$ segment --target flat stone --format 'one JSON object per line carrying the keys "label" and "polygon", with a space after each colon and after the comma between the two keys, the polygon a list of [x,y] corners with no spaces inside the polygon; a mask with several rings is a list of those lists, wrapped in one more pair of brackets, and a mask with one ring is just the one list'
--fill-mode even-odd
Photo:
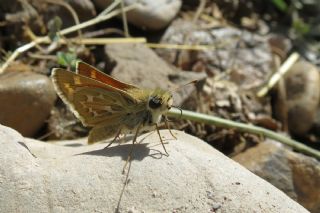
{"label": "flat stone", "polygon": [[7,127],[0,126],[0,209],[4,212],[114,212],[120,199],[119,212],[207,212],[211,211],[231,212],[308,212],[304,208],[275,187],[258,177],[199,139],[179,131],[173,131],[179,140],[173,140],[167,129],[159,132],[167,141],[166,147],[170,155],[167,157],[161,154],[163,150],[156,133],[147,133],[138,138],[139,144],[135,145],[133,159],[126,186],[121,201],[120,196],[126,176],[121,173],[123,167],[131,146],[132,142],[112,145],[109,149],[104,149],[105,143],[83,146],[86,138],[80,140],[57,143],[46,143],[24,138],[17,132]]}

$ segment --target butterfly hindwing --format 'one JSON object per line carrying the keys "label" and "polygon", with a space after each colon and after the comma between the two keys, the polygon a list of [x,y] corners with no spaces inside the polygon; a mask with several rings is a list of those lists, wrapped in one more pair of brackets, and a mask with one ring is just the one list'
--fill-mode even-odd
{"label": "butterfly hindwing", "polygon": [[120,127],[116,125],[112,125],[114,126],[108,126],[96,127],[92,128],[89,134],[88,139],[88,144],[90,144],[98,142],[104,140],[108,138],[112,138],[116,136],[119,131]]}
{"label": "butterfly hindwing", "polygon": [[115,79],[108,75],[98,70],[92,66],[90,66],[90,65],[80,61],[80,62],[77,63],[77,69],[76,69],[78,74],[91,78],[103,83],[111,86],[118,89],[123,90],[136,89],[138,88],[130,84],[124,83],[120,81]]}

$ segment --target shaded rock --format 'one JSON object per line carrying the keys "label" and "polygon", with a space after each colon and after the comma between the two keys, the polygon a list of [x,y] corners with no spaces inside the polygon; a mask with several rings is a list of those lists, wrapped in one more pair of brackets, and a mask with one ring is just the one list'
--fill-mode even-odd
{"label": "shaded rock", "polygon": [[[19,2],[17,0],[13,0],[9,2],[7,1],[1,1],[1,5],[0,10],[2,18],[7,16],[9,14],[5,14],[9,12],[12,13],[17,12],[17,10]],[[7,21],[7,18],[6,19]]]}
{"label": "shaded rock", "polygon": [[[124,4],[127,5],[137,4],[138,6],[136,9],[132,10],[127,13],[127,19],[129,23],[133,24],[138,27],[145,29],[154,30],[159,30],[165,28],[173,19],[179,11],[182,3],[181,0],[156,0],[158,1],[150,0],[124,0]],[[103,10],[109,6],[113,1],[111,0],[92,0],[100,10]]]}
{"label": "shaded rock", "polygon": [[309,131],[315,121],[316,113],[318,107],[320,96],[320,79],[319,72],[316,66],[306,61],[299,61],[294,65],[285,77],[285,82],[286,98],[285,102],[286,106],[283,105],[280,96],[275,104],[275,112],[278,118],[280,117],[284,107],[288,108],[287,109],[288,125],[290,133],[294,135],[303,135]]}
{"label": "shaded rock", "polygon": [[25,136],[32,136],[41,128],[48,117],[56,99],[56,94],[50,79],[46,76],[30,72],[24,72],[8,71],[0,76],[0,123],[11,127],[15,129]]}
{"label": "shaded rock", "polygon": [[319,137],[320,135],[320,108],[318,108],[316,114],[314,124],[312,129],[315,134],[315,135]]}
{"label": "shaded rock", "polygon": [[277,142],[265,142],[238,155],[232,158],[247,168],[251,171],[283,191],[289,196],[311,211],[312,212],[320,212],[320,163],[315,159],[293,152]]}
{"label": "shaded rock", "polygon": [[[157,134],[149,134],[139,137],[140,144],[136,144],[128,182],[120,202],[119,212],[133,211],[156,212],[205,212],[217,210],[224,212],[307,212],[305,209],[270,184],[251,173],[202,141],[182,132],[175,131],[179,140],[170,140],[166,146],[170,157],[161,156],[162,148]],[[84,140],[65,142],[60,145],[41,142],[24,138],[16,132],[9,128],[0,125],[0,188],[0,209],[4,212],[76,212],[114,212],[119,200],[121,190],[126,177],[121,172],[125,160],[131,147],[131,143],[112,146],[108,149],[104,149],[106,144],[95,144],[91,146],[77,146]],[[172,138],[168,131],[161,131],[161,135],[168,139]],[[36,159],[29,151],[35,154]]]}
{"label": "shaded rock", "polygon": [[192,8],[193,6],[195,8],[199,5],[200,1],[201,0],[184,0],[182,1],[183,5],[188,6]]}
{"label": "shaded rock", "polygon": [[316,111],[318,107],[320,96],[320,80],[319,71],[316,66],[308,62],[304,61],[300,61],[293,66],[285,78],[286,86],[287,97],[288,119],[288,124],[290,132],[294,134],[301,135],[307,132],[311,127],[315,118]]}
{"label": "shaded rock", "polygon": [[289,54],[292,49],[293,46],[291,40],[288,38],[284,36],[277,34],[272,34],[270,35],[269,36],[269,44],[274,54],[275,54],[280,57],[280,58],[283,62]]}
{"label": "shaded rock", "polygon": [[[105,46],[105,52],[107,56],[108,65],[107,69],[112,71],[111,75],[124,82],[133,84],[143,88],[161,88],[167,90],[171,90],[176,88],[179,86],[197,79],[205,79],[206,75],[183,72],[172,67],[171,67],[150,49],[142,44],[113,44]],[[181,90],[174,94],[174,100],[176,105],[180,105],[195,89],[192,85]]]}
{"label": "shaded rock", "polygon": [[229,71],[224,79],[234,82],[243,89],[248,89],[256,87],[260,85],[267,80],[272,70],[270,65],[272,60],[267,38],[262,37],[256,34],[230,27],[224,27],[205,30],[199,30],[198,26],[189,22],[177,18],[166,31],[161,41],[162,43],[200,45],[208,45],[211,49],[200,51],[181,50],[159,49],[156,50],[159,55],[171,64],[174,64],[184,70],[191,70],[201,72],[205,72],[210,76],[216,76],[226,71]]}

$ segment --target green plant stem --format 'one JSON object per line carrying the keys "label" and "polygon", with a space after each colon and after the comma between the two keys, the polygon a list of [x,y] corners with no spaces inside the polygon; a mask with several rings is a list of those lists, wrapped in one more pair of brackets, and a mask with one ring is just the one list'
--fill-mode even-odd
{"label": "green plant stem", "polygon": [[241,123],[204,114],[185,110],[180,111],[180,110],[173,108],[168,112],[167,116],[176,118],[189,120],[194,121],[225,128],[233,128],[237,130],[237,131],[251,133],[264,136],[274,140],[278,141],[291,147],[295,150],[305,154],[316,158],[320,161],[320,152],[299,142],[280,134],[264,128],[255,126],[254,125]]}

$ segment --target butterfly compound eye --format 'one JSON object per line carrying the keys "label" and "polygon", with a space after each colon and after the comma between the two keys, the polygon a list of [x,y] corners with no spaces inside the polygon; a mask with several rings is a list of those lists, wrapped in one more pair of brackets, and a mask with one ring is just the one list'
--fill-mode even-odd
{"label": "butterfly compound eye", "polygon": [[162,103],[161,104],[161,99],[156,97],[152,97],[149,101],[149,103],[148,103],[150,108],[153,109],[155,109],[161,107]]}

